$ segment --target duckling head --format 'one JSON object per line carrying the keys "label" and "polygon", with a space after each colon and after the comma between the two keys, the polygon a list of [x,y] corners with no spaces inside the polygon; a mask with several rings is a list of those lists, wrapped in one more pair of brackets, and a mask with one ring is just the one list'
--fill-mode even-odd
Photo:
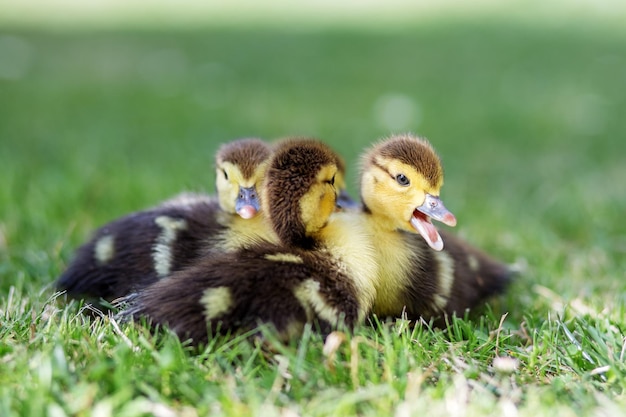
{"label": "duckling head", "polygon": [[271,155],[271,150],[268,144],[259,139],[241,139],[222,145],[218,150],[216,157],[216,185],[219,202],[222,209],[226,212],[238,215],[245,219],[256,217],[261,207],[258,189],[259,190],[267,168],[268,161]]}
{"label": "duckling head", "polygon": [[434,250],[443,250],[443,240],[431,222],[431,218],[450,226],[456,226],[456,217],[446,209],[439,197],[443,181],[443,170],[439,157],[427,140],[408,134],[391,137],[374,146],[364,156],[362,162],[361,189],[361,197],[366,211],[376,215],[385,227],[419,233]]}
{"label": "duckling head", "polygon": [[330,216],[335,210],[337,194],[335,186],[335,179],[338,171],[336,154],[326,145],[314,139],[293,138],[281,141],[276,146],[268,167],[264,184],[263,209],[280,239],[284,244],[307,248],[315,247],[315,238],[328,222]]}

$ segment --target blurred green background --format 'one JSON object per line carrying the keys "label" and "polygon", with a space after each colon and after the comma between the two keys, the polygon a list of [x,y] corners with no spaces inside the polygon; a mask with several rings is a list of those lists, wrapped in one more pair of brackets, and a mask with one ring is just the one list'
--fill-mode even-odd
{"label": "blurred green background", "polygon": [[365,147],[394,132],[411,131],[428,137],[442,156],[447,178],[441,197],[459,219],[458,233],[507,262],[515,262],[524,269],[505,307],[517,316],[555,300],[547,300],[545,288],[568,300],[578,299],[601,312],[625,304],[626,241],[626,29],[619,23],[625,9],[616,2],[557,4],[551,9],[537,2],[516,2],[507,7],[481,0],[475,8],[456,2],[423,8],[396,1],[387,7],[367,2],[365,8],[333,7],[330,2],[302,11],[284,2],[272,2],[265,8],[245,1],[246,11],[208,6],[151,8],[143,1],[126,8],[114,1],[111,13],[79,6],[72,15],[71,1],[48,3],[29,1],[0,7],[0,167],[0,294],[14,286],[27,292],[47,291],[80,243],[98,226],[119,216],[153,205],[182,190],[213,191],[213,153],[220,143],[247,135],[270,139],[292,135],[316,136],[336,147],[349,163],[350,192],[357,197],[358,156]]}

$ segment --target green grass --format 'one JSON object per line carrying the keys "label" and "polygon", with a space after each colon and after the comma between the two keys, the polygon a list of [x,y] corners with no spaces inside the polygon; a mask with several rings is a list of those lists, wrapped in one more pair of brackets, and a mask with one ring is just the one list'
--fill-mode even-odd
{"label": "green grass", "polygon": [[[390,31],[242,29],[155,31],[44,31],[4,28],[0,36],[0,142],[0,416],[261,415],[265,416],[408,415],[626,415],[626,221],[626,76],[625,31],[592,22],[535,26],[515,20],[439,20]],[[149,206],[184,189],[213,191],[212,155],[220,142],[243,136],[280,137],[293,134],[318,136],[339,149],[350,165],[351,190],[355,195],[358,153],[380,137],[407,129],[429,137],[442,156],[447,174],[442,198],[459,220],[458,232],[477,246],[525,268],[507,295],[491,303],[484,313],[453,321],[443,330],[409,326],[402,320],[362,326],[331,354],[324,353],[324,340],[312,333],[270,354],[244,339],[218,339],[198,353],[165,332],[155,337],[142,327],[79,314],[80,306],[56,303],[51,284],[92,229],[123,214]],[[394,105],[409,117],[386,121],[383,113]],[[497,365],[499,356],[515,358],[516,368],[508,372]]]}

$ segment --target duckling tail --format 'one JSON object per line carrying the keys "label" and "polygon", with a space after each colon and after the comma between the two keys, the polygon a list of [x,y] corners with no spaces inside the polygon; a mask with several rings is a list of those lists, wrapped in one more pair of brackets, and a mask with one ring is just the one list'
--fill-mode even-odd
{"label": "duckling tail", "polygon": [[514,277],[516,271],[508,265],[493,258],[484,252],[446,231],[440,231],[445,244],[445,251],[452,258],[454,266],[454,276],[445,310],[447,314],[463,315],[465,310],[475,308],[487,299],[500,294],[504,292]]}

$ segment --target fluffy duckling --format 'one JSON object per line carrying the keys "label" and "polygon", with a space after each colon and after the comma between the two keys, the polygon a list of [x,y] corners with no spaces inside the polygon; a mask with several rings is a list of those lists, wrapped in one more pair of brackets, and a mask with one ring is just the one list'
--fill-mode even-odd
{"label": "fluffy duckling", "polygon": [[[230,251],[248,247],[262,239],[277,243],[278,239],[272,228],[263,216],[258,196],[266,169],[269,155],[263,155],[264,159],[258,158],[263,154],[256,149],[251,149],[250,144],[244,143],[236,154],[232,151],[233,145],[225,145],[228,152],[218,152],[217,175],[218,194],[224,213],[217,217],[219,223],[224,226],[223,230],[211,239],[211,247],[225,251]],[[333,152],[337,169],[334,186],[338,192],[336,206],[338,210],[356,208],[358,204],[347,194],[345,161],[339,155]],[[280,140],[273,144],[272,148],[280,149],[283,143],[306,138],[293,137]],[[248,194],[256,198],[256,204],[251,203],[247,206],[242,203],[248,200]],[[241,218],[234,218],[225,213],[237,212]],[[244,161],[252,161],[251,166],[246,167]],[[250,176],[243,179],[243,176],[249,172]],[[248,210],[252,215],[247,217]],[[237,188],[240,192],[235,196]],[[238,202],[233,206],[232,201]],[[260,211],[261,215],[255,216]]]}
{"label": "fluffy duckling", "polygon": [[298,336],[306,323],[314,322],[324,331],[343,326],[352,327],[368,314],[374,298],[374,279],[376,275],[373,249],[366,235],[346,213],[336,213],[336,191],[334,184],[338,170],[336,155],[325,145],[314,140],[298,139],[280,142],[276,149],[267,172],[263,190],[263,210],[280,240],[278,244],[266,241],[237,251],[202,257],[195,264],[151,285],[132,297],[124,315],[148,317],[153,323],[165,324],[183,338],[191,338],[195,344],[208,340],[207,331],[225,333],[255,329],[260,324],[270,325],[283,340]]}
{"label": "fluffy duckling", "polygon": [[221,146],[216,155],[216,178],[217,198],[198,194],[184,193],[151,209],[136,212],[113,221],[98,229],[91,240],[78,249],[73,260],[56,283],[57,288],[76,298],[103,299],[109,302],[168,275],[173,271],[181,269],[206,251],[212,249],[225,249],[241,246],[258,235],[271,235],[271,228],[267,227],[259,215],[260,201],[257,191],[264,175],[272,149],[260,139],[241,139]]}
{"label": "fluffy duckling", "polygon": [[235,250],[255,243],[260,239],[268,240],[276,242],[277,238],[263,216],[261,200],[259,193],[263,183],[269,160],[273,151],[272,146],[258,139],[244,139],[222,145],[216,155],[216,188],[221,210],[215,217],[222,229],[214,235],[205,235],[204,241],[194,242],[206,249],[225,251]]}
{"label": "fluffy duckling", "polygon": [[377,294],[373,312],[381,316],[399,316],[404,313],[410,318],[433,318],[456,313],[462,315],[466,309],[473,307],[486,298],[503,291],[510,277],[509,268],[451,234],[438,231],[431,222],[431,218],[453,227],[457,220],[445,207],[439,197],[443,181],[443,171],[439,158],[428,141],[411,135],[393,136],[373,147],[362,157],[361,195],[367,226],[375,240],[380,274],[377,283]]}

